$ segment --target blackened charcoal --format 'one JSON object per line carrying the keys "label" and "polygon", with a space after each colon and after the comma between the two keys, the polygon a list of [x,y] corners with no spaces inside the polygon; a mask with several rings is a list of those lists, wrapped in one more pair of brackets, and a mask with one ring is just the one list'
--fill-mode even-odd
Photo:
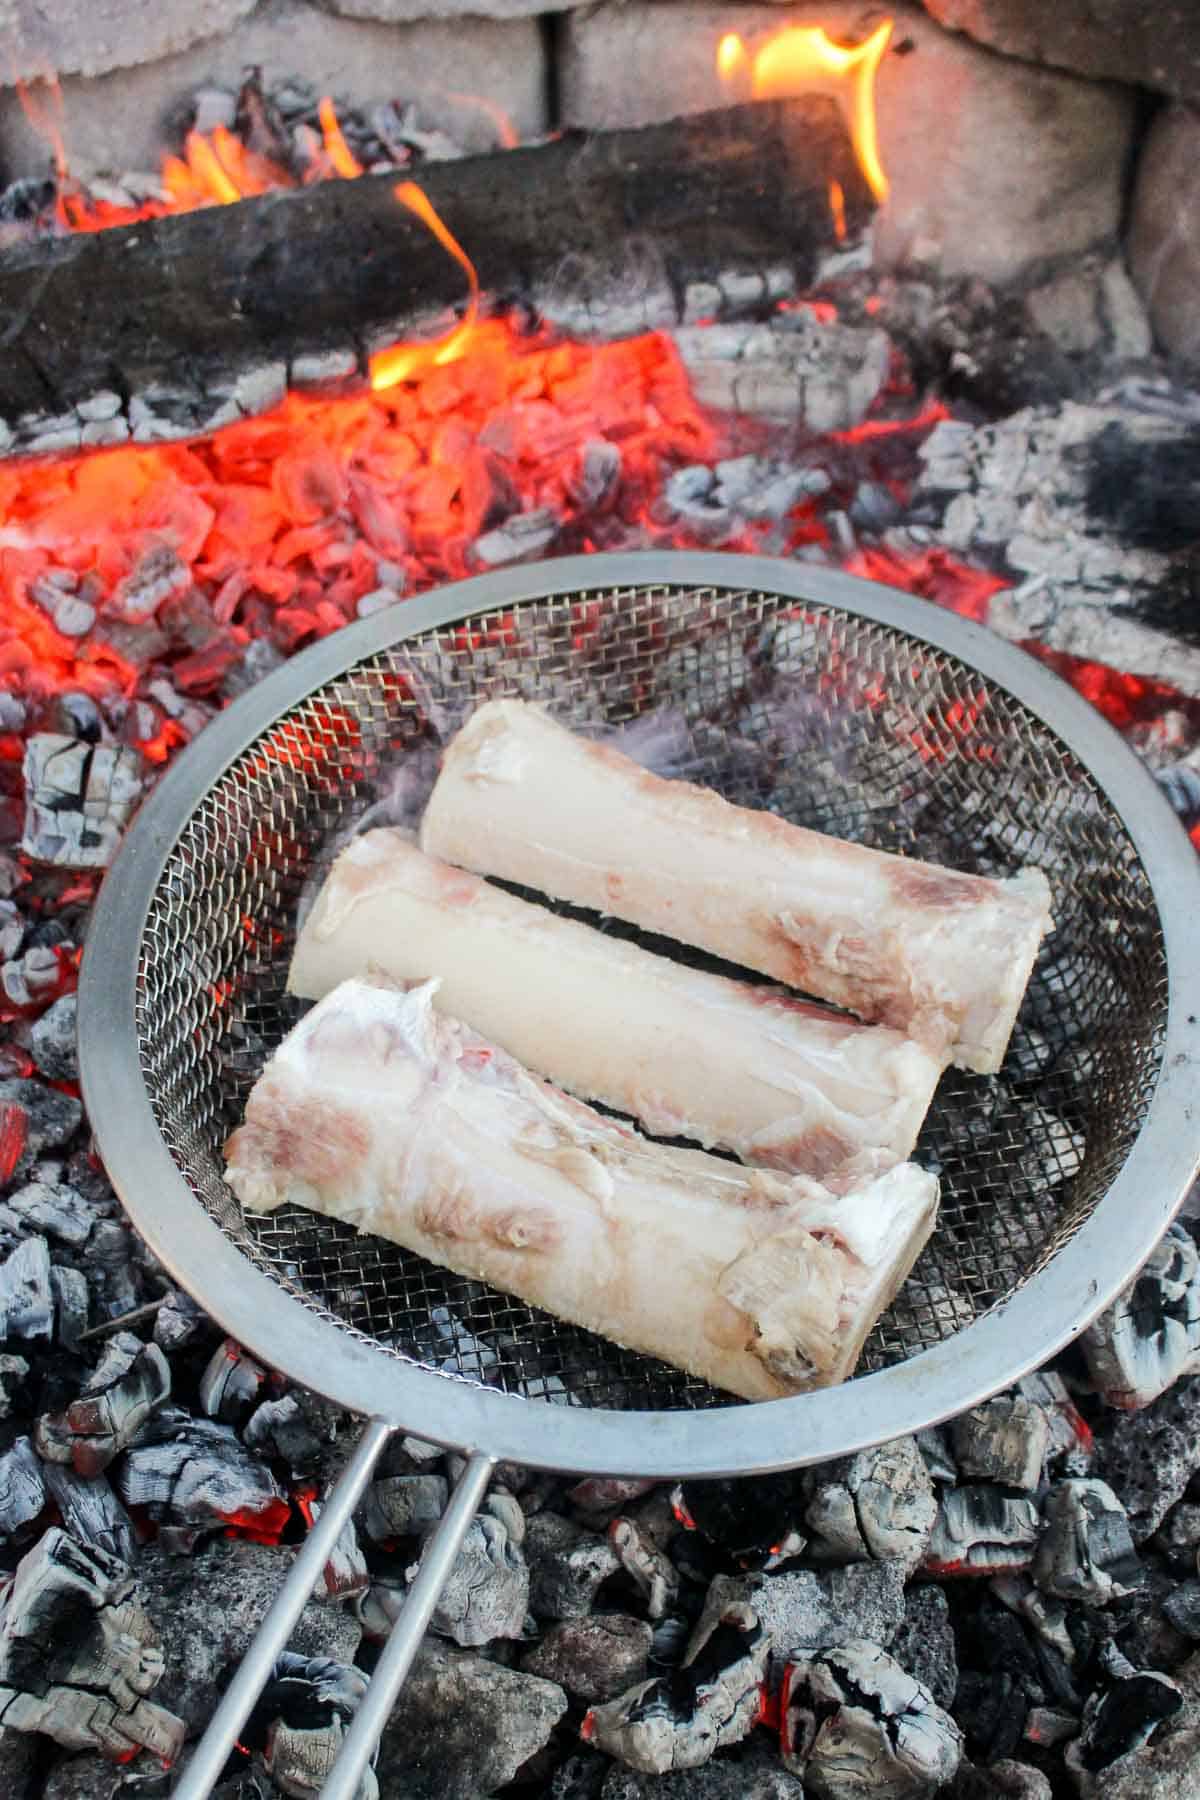
{"label": "blackened charcoal", "polygon": [[170,1290],[156,1313],[153,1336],[155,1342],[168,1353],[183,1348],[194,1341],[209,1326],[208,1316],[190,1296],[180,1290]]}
{"label": "blackened charcoal", "polygon": [[1177,1585],[1163,1601],[1163,1612],[1176,1629],[1192,1640],[1200,1639],[1200,1580],[1192,1578]]}
{"label": "blackened charcoal", "polygon": [[184,1417],[162,1415],[150,1422],[118,1467],[115,1481],[122,1498],[128,1506],[144,1505],[153,1509],[154,1516],[185,1525],[206,1528],[224,1525],[234,1515],[244,1522],[286,1519],[288,1510],[283,1493],[269,1469],[248,1453],[230,1427]]}
{"label": "blackened charcoal", "polygon": [[593,1599],[600,1585],[622,1567],[612,1543],[553,1512],[544,1510],[529,1521],[524,1551],[530,1570],[529,1606],[536,1617],[559,1620],[584,1617],[590,1612]]}
{"label": "blackened charcoal", "polygon": [[35,1454],[30,1439],[25,1435],[16,1439],[0,1460],[0,1532],[10,1537],[37,1518],[46,1503],[46,1492],[43,1466]]}
{"label": "blackened charcoal", "polygon": [[1154,1671],[1128,1670],[1105,1689],[1094,1692],[1085,1708],[1081,1734],[1068,1755],[1068,1765],[1094,1773],[1145,1744],[1157,1727],[1180,1712],[1184,1699],[1179,1687],[1171,1678]]}
{"label": "blackened charcoal", "polygon": [[880,1647],[863,1640],[853,1640],[788,1667],[781,1696],[781,1740],[784,1762],[823,1800],[859,1800],[864,1793],[877,1792],[894,1800],[924,1800],[928,1793],[953,1779],[962,1756],[963,1736],[953,1719],[936,1702],[931,1694]]}
{"label": "blackened charcoal", "polygon": [[520,1638],[530,1600],[530,1570],[520,1549],[511,1543],[503,1524],[493,1517],[479,1516],[472,1522],[430,1621],[434,1630],[467,1648],[482,1645],[497,1637]]}
{"label": "blackened charcoal", "polygon": [[551,1625],[536,1645],[522,1657],[521,1667],[528,1672],[552,1680],[577,1697],[590,1703],[607,1701],[644,1679],[654,1635],[648,1623],[623,1614],[597,1614],[585,1619],[559,1622]]}
{"label": "blackened charcoal", "polygon": [[[242,1734],[248,1746],[260,1751],[262,1765],[281,1793],[316,1800],[336,1761],[348,1727],[368,1687],[368,1678],[362,1670],[327,1657],[306,1658],[285,1651],[277,1662]],[[368,1773],[358,1788],[357,1800],[376,1800],[378,1789],[373,1773]]]}
{"label": "blackened charcoal", "polygon": [[680,1484],[673,1498],[677,1516],[745,1566],[762,1567],[802,1522],[805,1488],[802,1478],[791,1473],[734,1480],[691,1481]]}
{"label": "blackened charcoal", "polygon": [[1084,1332],[1079,1342],[1093,1381],[1108,1404],[1131,1410],[1146,1406],[1182,1377],[1200,1369],[1200,1253],[1186,1228],[1176,1224],[1165,1234],[1135,1279],[1114,1304]]}
{"label": "blackened charcoal", "polygon": [[647,1615],[652,1620],[662,1617],[674,1600],[679,1588],[679,1575],[671,1561],[655,1542],[649,1531],[631,1517],[618,1517],[609,1528],[609,1542],[621,1567],[641,1592]]}
{"label": "blackened charcoal", "polygon": [[309,1474],[317,1464],[321,1453],[321,1443],[311,1428],[296,1396],[290,1394],[277,1399],[262,1402],[246,1422],[242,1434],[247,1447],[278,1458],[286,1464],[294,1475]]}
{"label": "blackened charcoal", "polygon": [[820,1468],[803,1521],[812,1534],[814,1553],[838,1560],[895,1559],[911,1570],[924,1558],[938,1513],[932,1482],[914,1437],[906,1437]]}
{"label": "blackened charcoal", "polygon": [[75,1080],[78,1075],[76,1035],[76,996],[68,993],[56,1001],[35,1021],[30,1034],[30,1051],[41,1072],[50,1080]]}
{"label": "blackened charcoal", "polygon": [[89,1322],[90,1298],[87,1280],[81,1272],[67,1265],[52,1264],[50,1271],[50,1284],[56,1312],[55,1335],[56,1342],[65,1349],[75,1349]]}
{"label": "blackened charcoal", "polygon": [[86,1548],[53,1526],[19,1564],[0,1611],[0,1722],[17,1730],[42,1731],[71,1749],[94,1748],[119,1761],[145,1746],[170,1761],[177,1755],[184,1738],[184,1722],[146,1698],[161,1678],[164,1658],[149,1620],[134,1600],[134,1573],[124,1562],[96,1548]]}
{"label": "blackened charcoal", "polygon": [[1045,1525],[1034,1563],[1034,1578],[1043,1590],[1065,1599],[1082,1599],[1099,1606],[1140,1584],[1141,1570],[1123,1507],[1106,1483],[1096,1480],[1067,1480],[1052,1487],[1044,1500]]}
{"label": "blackened charcoal", "polygon": [[928,1572],[936,1574],[968,1574],[1020,1569],[1030,1565],[1039,1534],[1038,1510],[1030,1498],[1007,1495],[992,1485],[971,1485],[944,1490],[924,1566]]}
{"label": "blackened charcoal", "polygon": [[954,1456],[961,1474],[969,1478],[983,1478],[1006,1486],[1031,1491],[1039,1486],[1050,1439],[1049,1421],[1041,1407],[1019,1396],[1002,1396],[957,1418],[951,1428]]}
{"label": "blackened charcoal", "polygon": [[749,1733],[758,1717],[768,1648],[767,1638],[750,1606],[731,1600],[718,1609],[707,1608],[692,1636],[682,1666],[669,1674],[639,1683],[617,1698],[591,1709],[580,1728],[584,1739],[633,1769],[652,1774],[699,1767],[718,1749],[737,1743]]}
{"label": "blackened charcoal", "polygon": [[8,1417],[18,1408],[22,1400],[21,1389],[30,1371],[30,1365],[24,1357],[10,1353],[0,1353],[0,1419]]}

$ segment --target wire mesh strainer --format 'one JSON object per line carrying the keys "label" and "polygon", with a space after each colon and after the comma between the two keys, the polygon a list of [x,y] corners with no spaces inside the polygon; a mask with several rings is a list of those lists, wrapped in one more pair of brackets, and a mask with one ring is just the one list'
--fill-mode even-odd
{"label": "wire mesh strainer", "polygon": [[[495,1457],[576,1470],[663,1475],[747,1472],[839,1455],[962,1410],[1046,1358],[1127,1281],[1177,1207],[1197,1160],[1189,1081],[1200,984],[1180,945],[1200,894],[1192,850],[1153,782],[1105,724],[1054,677],[980,628],[877,586],[787,563],[682,553],[571,560],[469,582],[354,627],[297,659],[226,712],[162,783],[129,835],[94,912],[80,992],[81,1076],[99,1148],[132,1219],[175,1275],[229,1331],[272,1364],[374,1419],[348,1488],[328,1504],[317,1531],[345,1518],[388,1430],[397,1425],[476,1452],[446,1531],[465,1529]],[[1038,863],[1051,879],[1055,914],[1005,1066],[997,1077],[946,1076],[915,1155],[942,1174],[942,1216],[931,1244],[868,1344],[851,1406],[832,1392],[751,1407],[340,1224],[291,1208],[248,1220],[223,1182],[221,1148],[267,1055],[299,1014],[284,984],[301,896],[368,808],[428,781],[434,743],[480,700],[504,693],[542,700],[568,724],[599,731],[668,705],[688,718],[693,779],[821,830],[988,875]],[[425,1621],[415,1594],[389,1649],[393,1693]],[[200,1795],[219,1768],[220,1719],[180,1793]],[[360,1716],[359,1747],[389,1696],[382,1667]],[[429,1582],[454,1546],[446,1536],[426,1560]],[[238,1679],[256,1680],[271,1633]],[[221,1712],[236,1731],[237,1682]],[[327,1794],[354,1792],[341,1767]]]}

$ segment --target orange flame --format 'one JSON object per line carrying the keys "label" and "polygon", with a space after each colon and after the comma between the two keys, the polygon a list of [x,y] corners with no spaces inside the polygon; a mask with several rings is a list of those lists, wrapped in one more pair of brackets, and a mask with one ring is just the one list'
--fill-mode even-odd
{"label": "orange flame", "polygon": [[717,71],[727,86],[740,79],[749,64],[751,95],[755,99],[788,97],[808,93],[825,93],[834,98],[846,117],[857,159],[873,194],[880,203],[887,198],[889,184],[879,156],[875,102],[875,76],[892,34],[894,20],[887,18],[860,44],[851,48],[833,43],[821,27],[790,26],[771,37],[755,53],[752,61],[740,37],[735,32],[723,36],[717,48]]}
{"label": "orange flame", "polygon": [[462,355],[474,331],[479,309],[480,290],[477,272],[469,257],[445,225],[421,188],[410,180],[398,184],[394,191],[395,198],[419,218],[443,247],[464,268],[469,284],[469,301],[463,321],[444,337],[429,344],[397,344],[373,355],[368,365],[372,389],[379,391],[389,388],[429,365],[444,366]]}
{"label": "orange flame", "polygon": [[337,174],[344,179],[354,179],[363,173],[363,168],[347,145],[336,115],[332,99],[326,95],[319,100],[318,113],[326,153]]}
{"label": "orange flame", "polygon": [[510,117],[498,104],[482,96],[446,90],[446,97],[456,104],[474,107],[484,114],[495,128],[498,144],[502,149],[518,148],[520,141],[519,135]]}

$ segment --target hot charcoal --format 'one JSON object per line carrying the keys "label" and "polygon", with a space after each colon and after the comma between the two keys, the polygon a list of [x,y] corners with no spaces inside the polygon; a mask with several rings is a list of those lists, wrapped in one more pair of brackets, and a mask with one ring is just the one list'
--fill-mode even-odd
{"label": "hot charcoal", "polygon": [[[1200,843],[1200,656],[1196,628],[1197,401],[1174,368],[1115,348],[1063,349],[1017,294],[981,282],[871,266],[867,194],[832,106],[792,101],[589,141],[572,132],[504,158],[475,158],[401,104],[338,112],[348,162],[369,173],[347,187],[316,91],[254,79],[197,93],[180,121],[178,191],[197,181],[194,133],[224,132],[275,172],[244,206],[186,208],[133,180],[17,183],[0,196],[0,289],[16,329],[0,395],[0,1224],[0,1785],[17,1800],[89,1798],[126,1772],[151,1799],[168,1790],[344,1461],[354,1424],[227,1338],[134,1240],[90,1146],[74,1045],[76,981],[95,891],[140,800],[215,714],[306,646],[448,579],[578,551],[704,547],[778,555],[890,582],[1028,644],[1122,731]],[[501,1470],[464,1546],[361,1799],[475,1800],[502,1790],[534,1800],[871,1800],[1093,1800],[1174,1758],[1200,1784],[1193,1720],[1200,1639],[1200,1231],[1191,1208],[1120,1297],[1055,1364],[944,1426],[796,1474],[677,1484]],[[412,1582],[462,1463],[412,1437],[392,1447],[338,1543],[226,1773],[219,1800],[317,1794]],[[1083,1102],[1103,1048],[1095,1033],[1064,1034],[1058,997],[1074,983],[1105,990],[1104,946],[1053,942],[1004,1064],[934,1147],[945,1173],[966,1142],[992,1145],[1013,1188],[1036,1206],[1062,1204],[1089,1148]],[[787,618],[752,643],[664,649],[662,693],[677,700],[722,677],[788,741],[821,742],[821,712],[794,673],[808,622]],[[957,839],[934,801],[906,804],[906,830],[990,874],[1042,853],[1040,838],[985,815]],[[684,706],[640,754],[694,780],[737,764],[736,722]],[[464,270],[393,196],[398,174],[415,175],[479,266],[483,307],[445,361]],[[430,1357],[490,1382],[511,1350],[466,1302],[430,1317]],[[970,742],[976,720],[931,709],[898,738],[925,765]],[[439,748],[429,737],[411,790],[380,794],[376,824],[415,824]],[[482,624],[479,650],[499,677],[524,651],[519,614]],[[923,1289],[937,1334],[972,1314],[949,1278]],[[775,755],[757,803],[787,811],[798,799],[785,755]],[[109,354],[134,293],[150,325],[137,349]],[[249,1026],[230,1051],[242,1074],[256,1074],[270,1046]],[[994,1249],[1004,1283],[1027,1267],[1036,1246],[1014,1237]],[[802,191],[781,150],[801,118],[811,129]],[[368,383],[388,350],[412,360],[390,388]],[[530,1391],[570,1401],[565,1381],[529,1368]],[[55,271],[46,311],[28,305],[37,270]],[[891,719],[889,696],[862,692],[862,713]],[[844,177],[844,242],[826,190]],[[1010,1142],[1018,1101],[1038,1141]],[[36,350],[37,318],[58,321],[51,350]],[[829,749],[818,773],[837,787],[846,773]]]}

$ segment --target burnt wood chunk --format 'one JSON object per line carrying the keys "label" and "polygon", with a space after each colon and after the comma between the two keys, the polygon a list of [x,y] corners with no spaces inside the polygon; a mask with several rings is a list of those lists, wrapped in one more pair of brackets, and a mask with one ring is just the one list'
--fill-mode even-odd
{"label": "burnt wood chunk", "polygon": [[[154,384],[201,385],[265,363],[364,342],[395,322],[462,299],[463,273],[425,227],[394,199],[395,173],[315,185],[111,230],[18,246],[0,258],[0,441],[34,415],[69,428],[76,408],[101,394],[122,404]],[[571,132],[541,145],[420,168],[420,186],[478,266],[483,287],[500,301],[530,301],[570,257],[593,274],[620,267],[632,244],[652,244],[675,288],[734,264],[792,264],[804,285],[835,236],[828,195],[831,180],[842,185],[849,233],[862,230],[872,203],[833,101],[807,98],[742,106],[634,130],[592,135]]]}

